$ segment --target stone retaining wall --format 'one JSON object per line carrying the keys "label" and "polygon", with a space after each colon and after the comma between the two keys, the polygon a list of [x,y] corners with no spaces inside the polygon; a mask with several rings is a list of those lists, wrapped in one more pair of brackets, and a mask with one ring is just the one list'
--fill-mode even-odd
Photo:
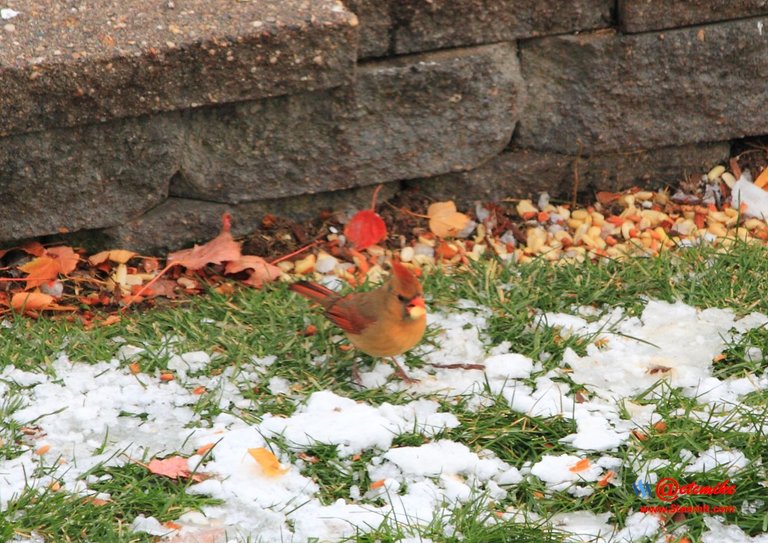
{"label": "stone retaining wall", "polygon": [[373,187],[386,182],[383,197],[414,185],[439,198],[453,198],[466,205],[473,201],[527,196],[545,190],[557,196],[571,193],[575,171],[582,191],[671,183],[727,158],[731,140],[768,134],[765,75],[768,70],[768,0],[721,1],[618,0],[346,0],[252,0],[248,2],[141,0],[0,0],[0,149],[0,244],[9,245],[21,239],[64,234],[95,246],[120,246],[151,252],[177,248],[215,235],[224,209],[234,213],[236,234],[252,230],[267,212],[302,218],[314,216],[320,208],[351,209],[364,206]]}

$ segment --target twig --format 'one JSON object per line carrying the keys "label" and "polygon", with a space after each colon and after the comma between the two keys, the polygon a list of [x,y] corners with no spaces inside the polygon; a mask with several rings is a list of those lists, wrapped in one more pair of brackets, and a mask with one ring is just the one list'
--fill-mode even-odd
{"label": "twig", "polygon": [[292,252],[277,258],[271,261],[270,264],[275,265],[285,260],[303,252],[320,243],[320,239],[316,239],[316,240]]}
{"label": "twig", "polygon": [[124,311],[138,298],[145,292],[156,282],[168,271],[173,267],[177,265],[177,262],[171,262],[164,268],[151,280],[140,289],[137,293],[126,299],[126,303],[120,311]]}
{"label": "twig", "polygon": [[428,363],[430,366],[441,369],[472,369],[485,370],[485,364],[464,364],[460,363],[450,364],[440,364]]}
{"label": "twig", "polygon": [[371,210],[375,212],[375,207],[378,194],[382,188],[384,184],[379,184],[375,189],[372,195],[371,204]]}
{"label": "twig", "polygon": [[572,190],[572,194],[571,207],[575,209],[577,201],[577,196],[580,183],[580,177],[578,167],[578,163],[580,159],[583,148],[582,142],[579,142],[579,150],[573,164],[573,179],[574,181]]}

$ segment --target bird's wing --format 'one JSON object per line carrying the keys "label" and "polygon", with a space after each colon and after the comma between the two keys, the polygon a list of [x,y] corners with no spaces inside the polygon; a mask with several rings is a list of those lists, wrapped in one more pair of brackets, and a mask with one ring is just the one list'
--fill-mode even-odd
{"label": "bird's wing", "polygon": [[[346,332],[354,334],[360,334],[370,325],[377,321],[371,312],[365,311],[368,304],[361,304],[352,300],[351,296],[345,296],[326,308],[325,315],[335,324]],[[363,293],[354,296],[361,297]]]}

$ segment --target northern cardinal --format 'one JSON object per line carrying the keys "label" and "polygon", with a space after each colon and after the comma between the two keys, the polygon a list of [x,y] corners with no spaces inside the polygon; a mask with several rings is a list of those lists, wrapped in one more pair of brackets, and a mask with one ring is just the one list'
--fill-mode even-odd
{"label": "northern cardinal", "polygon": [[410,270],[398,262],[393,261],[391,278],[373,291],[353,293],[342,296],[327,288],[313,282],[301,281],[290,285],[291,290],[309,299],[317,302],[324,308],[326,317],[343,330],[352,344],[365,353],[374,357],[390,357],[395,366],[397,375],[405,381],[413,381],[394,358],[415,346],[422,339],[426,325],[426,309],[420,283]]}

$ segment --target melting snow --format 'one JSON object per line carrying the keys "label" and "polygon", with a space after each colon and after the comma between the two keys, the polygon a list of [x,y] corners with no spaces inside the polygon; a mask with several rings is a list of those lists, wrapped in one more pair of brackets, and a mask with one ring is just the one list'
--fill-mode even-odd
{"label": "melting snow", "polygon": [[[626,318],[619,309],[601,317],[588,310],[576,310],[577,315],[543,313],[536,325],[559,327],[561,335],[574,334],[591,339],[584,356],[567,349],[560,367],[546,373],[541,363],[516,352],[509,341],[492,347],[485,336],[489,311],[464,301],[452,312],[432,312],[429,323],[438,328],[437,347],[421,347],[421,356],[428,364],[483,364],[485,369],[429,368],[409,371],[421,381],[414,385],[388,380],[393,368],[381,362],[361,374],[363,386],[453,397],[463,395],[474,408],[489,402],[487,391],[506,399],[512,411],[542,417],[561,417],[575,421],[576,432],[562,439],[575,454],[543,455],[539,461],[516,466],[505,463],[489,451],[474,450],[461,443],[441,438],[418,446],[392,447],[397,435],[415,432],[429,438],[460,423],[431,399],[418,399],[399,405],[370,405],[323,390],[303,399],[292,393],[291,382],[274,376],[268,383],[270,391],[298,404],[290,417],[266,414],[259,423],[248,424],[234,414],[251,403],[241,395],[237,383],[259,378],[278,357],[253,357],[251,371],[235,375],[230,368],[217,377],[203,376],[212,356],[205,352],[174,353],[174,338],[168,340],[169,365],[180,379],[165,383],[152,376],[131,374],[124,364],[143,350],[122,341],[113,360],[92,364],[78,363],[61,354],[50,367],[50,375],[28,372],[9,366],[0,371],[0,395],[16,384],[25,405],[12,416],[21,424],[36,424],[41,430],[40,445],[50,445],[49,452],[36,456],[31,450],[12,460],[0,460],[0,511],[28,485],[42,488],[59,479],[70,492],[90,493],[79,476],[98,464],[121,465],[136,459],[180,452],[190,456],[190,465],[214,476],[190,487],[189,492],[221,498],[225,503],[180,516],[181,533],[261,539],[265,541],[336,541],[387,522],[399,522],[408,533],[458,504],[473,499],[497,500],[506,496],[509,487],[534,477],[545,484],[548,492],[569,492],[577,497],[589,495],[608,470],[620,472],[623,460],[606,454],[595,459],[594,451],[614,451],[628,440],[633,429],[644,428],[658,420],[654,405],[639,405],[630,400],[662,379],[692,398],[727,409],[748,392],[768,388],[766,375],[720,381],[712,375],[713,358],[749,329],[768,323],[768,318],[757,313],[738,320],[731,311],[719,309],[698,310],[684,304],[649,301],[640,317]],[[370,489],[353,485],[347,499],[321,503],[319,485],[304,473],[307,464],[301,459],[291,463],[290,452],[303,451],[319,444],[336,445],[341,465],[349,465],[353,456],[371,450],[374,454],[367,467],[369,479],[381,483]],[[659,528],[656,516],[632,513],[620,530],[611,523],[611,513],[574,512],[555,514],[550,523],[571,533],[573,541],[630,542],[657,535]],[[686,474],[723,468],[733,475],[750,462],[743,453],[714,446],[698,455],[680,454]],[[711,518],[703,542],[727,541],[768,543],[768,537],[750,538],[738,529]],[[209,423],[201,420],[193,408],[200,398],[189,391],[199,385],[216,392],[223,412]],[[265,475],[247,449],[270,446],[288,472],[278,478]],[[634,457],[630,467],[650,482],[669,461]],[[152,517],[137,516],[132,529],[161,536],[169,531]],[[206,459],[193,453],[199,446],[216,443]],[[40,463],[53,467],[46,476],[30,477]],[[575,398],[568,380],[585,389],[583,397]],[[591,460],[585,469],[572,469],[587,456]],[[274,443],[284,443],[287,450],[279,450]]]}

